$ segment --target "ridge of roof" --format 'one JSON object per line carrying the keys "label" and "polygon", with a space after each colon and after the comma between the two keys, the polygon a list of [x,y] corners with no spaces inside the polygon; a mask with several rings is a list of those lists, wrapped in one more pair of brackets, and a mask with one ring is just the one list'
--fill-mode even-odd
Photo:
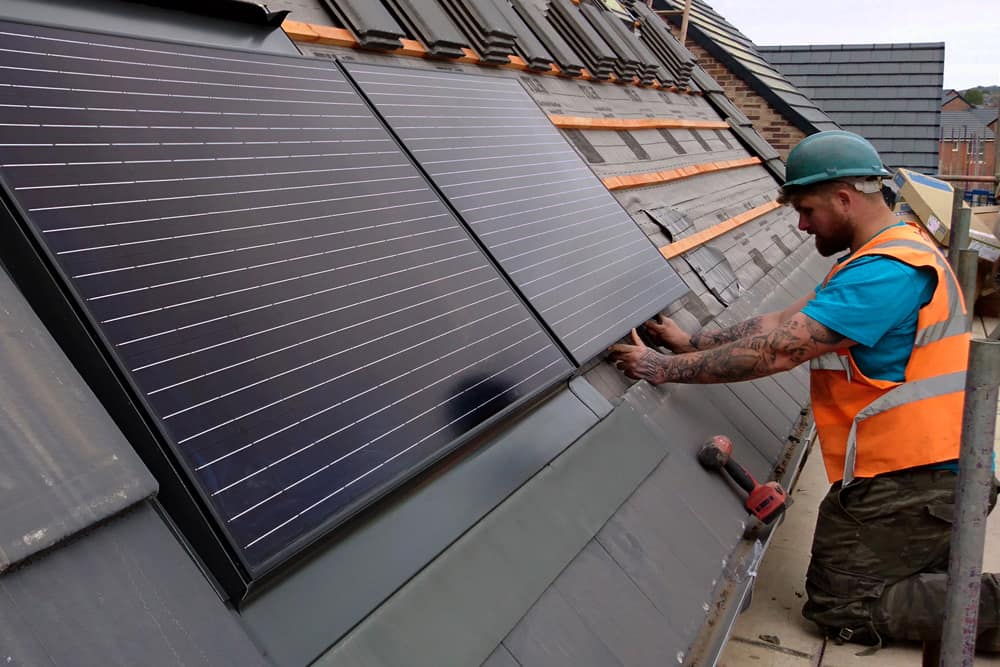
{"label": "ridge of roof", "polygon": [[806,50],[812,51],[835,50],[886,50],[909,49],[945,49],[945,42],[899,43],[890,43],[854,43],[832,44],[792,44],[770,45],[755,45],[759,51],[783,51]]}

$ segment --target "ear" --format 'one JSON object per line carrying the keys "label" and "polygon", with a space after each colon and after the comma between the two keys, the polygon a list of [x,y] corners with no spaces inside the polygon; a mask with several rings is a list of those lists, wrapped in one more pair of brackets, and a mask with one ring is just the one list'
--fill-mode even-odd
{"label": "ear", "polygon": [[837,187],[832,194],[832,198],[844,211],[853,205],[853,197],[857,192],[848,186],[844,186],[842,187]]}

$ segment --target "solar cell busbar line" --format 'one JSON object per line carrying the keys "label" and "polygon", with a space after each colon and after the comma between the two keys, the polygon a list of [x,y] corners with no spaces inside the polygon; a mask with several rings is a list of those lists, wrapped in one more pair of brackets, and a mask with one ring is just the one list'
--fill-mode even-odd
{"label": "solar cell busbar line", "polygon": [[251,576],[264,572],[328,530],[363,505],[449,451],[471,431],[567,377],[573,366],[334,64],[308,59],[213,49],[12,23],[0,23],[0,173],[8,206],[18,214],[12,230],[31,239],[72,298],[184,471]]}
{"label": "solar cell busbar line", "polygon": [[572,148],[516,80],[344,62],[344,68],[520,290],[579,363],[584,363],[687,291],[686,286],[618,202]]}

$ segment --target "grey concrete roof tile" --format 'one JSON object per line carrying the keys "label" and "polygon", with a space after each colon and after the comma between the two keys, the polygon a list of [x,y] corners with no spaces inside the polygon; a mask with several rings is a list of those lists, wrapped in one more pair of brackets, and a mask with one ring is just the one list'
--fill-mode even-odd
{"label": "grey concrete roof tile", "polygon": [[0,485],[0,571],[62,541],[156,493],[157,484],[111,418],[6,273],[0,269],[0,329],[5,343],[0,347],[0,451],[4,482]]}
{"label": "grey concrete roof tile", "polygon": [[[973,135],[980,137],[987,137],[993,134],[988,125],[991,119],[987,119],[985,114],[974,113],[978,110],[970,110],[968,111],[942,111],[940,115],[941,119],[940,123],[942,136],[947,139],[953,136],[960,137]],[[995,111],[991,115],[996,118]]]}
{"label": "grey concrete roof tile", "polygon": [[264,658],[230,609],[226,608],[190,556],[150,503],[140,503],[135,509],[72,542],[31,561],[0,578],[0,654],[12,665],[235,665],[261,667],[271,663]]}
{"label": "grey concrete roof tile", "polygon": [[604,665],[611,667],[622,664],[590,629],[556,589],[550,587],[506,638],[504,643],[518,664],[555,664],[600,667]]}
{"label": "grey concrete roof tile", "polygon": [[[911,140],[901,145],[908,147],[914,165],[924,161],[919,154],[936,152],[936,139],[926,133],[920,137],[905,135],[902,128],[915,125],[933,127],[937,125],[944,56],[943,45],[888,44],[884,45],[814,46],[809,50],[766,47],[759,48],[765,56],[780,53],[775,66],[802,90],[809,91],[823,110],[842,125],[854,127],[868,136],[884,139],[899,138]],[[824,65],[816,56],[821,53],[829,54],[828,62]],[[809,62],[810,70],[791,66]],[[889,166],[911,166],[905,160]],[[921,138],[925,143],[912,143]],[[901,151],[892,151],[892,155],[899,155]]]}
{"label": "grey concrete roof tile", "polygon": [[519,667],[517,662],[506,647],[501,643],[485,662],[480,667]]}

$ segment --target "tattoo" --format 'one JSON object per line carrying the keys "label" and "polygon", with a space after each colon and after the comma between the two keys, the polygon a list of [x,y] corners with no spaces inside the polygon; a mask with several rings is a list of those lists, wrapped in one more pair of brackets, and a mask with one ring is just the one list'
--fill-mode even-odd
{"label": "tattoo", "polygon": [[[756,332],[710,349],[672,356],[659,355],[649,350],[641,356],[639,374],[651,382],[708,383],[731,382],[755,379],[788,369],[827,351],[846,338],[807,317],[796,317],[785,322],[776,329],[767,333]],[[753,320],[743,324],[752,324]]]}
{"label": "tattoo", "polygon": [[816,342],[827,344],[834,345],[844,340],[846,337],[813,320],[808,318],[807,325],[811,339]]}
{"label": "tattoo", "polygon": [[635,369],[635,373],[638,378],[644,379],[653,384],[660,384],[667,381],[663,374],[665,366],[664,362],[669,359],[651,349],[647,348],[642,352]]}
{"label": "tattoo", "polygon": [[690,345],[696,350],[707,350],[729,342],[736,341],[761,331],[761,317],[755,317],[746,321],[720,331],[710,332],[700,332],[690,337]]}

